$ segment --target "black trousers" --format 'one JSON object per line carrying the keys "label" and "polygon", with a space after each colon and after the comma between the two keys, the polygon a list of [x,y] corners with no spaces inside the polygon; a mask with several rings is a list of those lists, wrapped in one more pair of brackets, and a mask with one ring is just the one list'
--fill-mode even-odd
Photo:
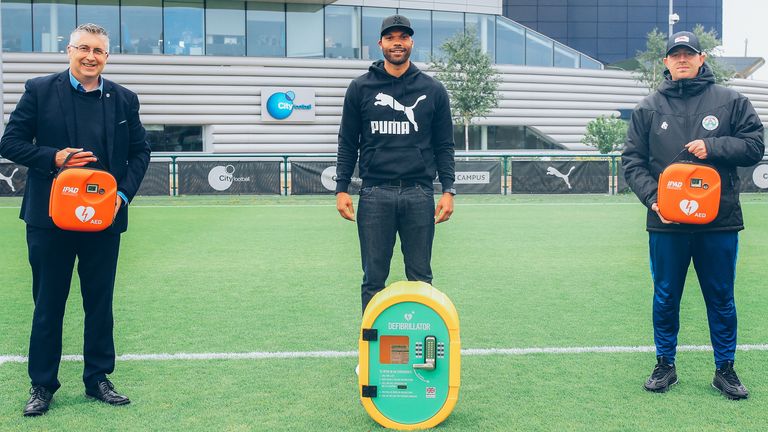
{"label": "black trousers", "polygon": [[41,385],[55,392],[60,386],[57,376],[62,353],[62,331],[65,308],[76,258],[85,315],[84,324],[84,367],[83,380],[86,386],[91,386],[114,371],[115,362],[112,303],[120,239],[120,234],[108,232],[88,233],[39,228],[27,225],[27,242],[32,273],[34,312],[30,341],[28,370],[32,385]]}

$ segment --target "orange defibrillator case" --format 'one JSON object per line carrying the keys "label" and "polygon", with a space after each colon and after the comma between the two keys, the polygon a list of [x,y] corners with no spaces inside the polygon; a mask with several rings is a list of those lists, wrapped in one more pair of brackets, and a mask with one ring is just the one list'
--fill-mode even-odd
{"label": "orange defibrillator case", "polygon": [[657,202],[661,216],[670,221],[688,224],[708,224],[716,218],[719,209],[721,190],[721,181],[719,173],[710,166],[694,163],[679,162],[670,164],[659,176]]}
{"label": "orange defibrillator case", "polygon": [[51,189],[49,205],[49,215],[56,226],[64,230],[92,232],[104,230],[113,224],[117,195],[117,184],[115,178],[108,172],[100,169],[88,168],[64,168],[71,154],[54,178]]}

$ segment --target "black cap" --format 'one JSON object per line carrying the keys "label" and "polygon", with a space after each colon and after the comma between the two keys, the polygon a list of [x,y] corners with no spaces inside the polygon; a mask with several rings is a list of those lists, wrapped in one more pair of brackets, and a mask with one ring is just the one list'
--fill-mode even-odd
{"label": "black cap", "polygon": [[414,30],[412,28],[409,19],[404,16],[400,15],[393,15],[384,19],[381,26],[381,31],[380,35],[383,36],[392,29],[396,28],[400,28],[411,36],[414,34]]}
{"label": "black cap", "polygon": [[681,31],[674,34],[668,39],[667,46],[666,55],[668,56],[671,51],[675,48],[680,46],[684,46],[696,52],[697,53],[701,53],[701,50],[698,37],[693,33],[685,31]]}

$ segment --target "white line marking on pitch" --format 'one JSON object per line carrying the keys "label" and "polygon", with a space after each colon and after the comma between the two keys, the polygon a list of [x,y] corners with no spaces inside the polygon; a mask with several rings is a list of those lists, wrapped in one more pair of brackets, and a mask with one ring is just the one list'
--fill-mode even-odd
{"label": "white line marking on pitch", "polygon": [[[117,357],[118,361],[156,361],[179,360],[249,360],[282,359],[331,358],[349,358],[358,356],[358,351],[299,351],[295,352],[256,352],[234,353],[186,353],[164,354],[124,354]],[[568,347],[510,348],[462,349],[462,356],[486,356],[493,355],[516,356],[538,354],[573,354],[596,353],[622,353],[655,352],[655,346],[594,346],[590,347]],[[27,363],[27,356],[4,355],[0,357],[0,366],[4,363]],[[712,347],[708,345],[684,345],[678,347],[676,351],[699,351],[703,352],[712,351]],[[768,351],[768,344],[746,344],[737,346],[739,351]],[[63,355],[61,361],[83,361],[83,355]]]}

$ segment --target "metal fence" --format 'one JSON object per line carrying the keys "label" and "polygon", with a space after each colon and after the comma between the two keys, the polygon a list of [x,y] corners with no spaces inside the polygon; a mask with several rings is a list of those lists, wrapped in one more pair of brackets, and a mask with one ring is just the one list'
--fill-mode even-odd
{"label": "metal fence", "polygon": [[[150,167],[139,191],[139,195],[256,194],[284,195],[315,194],[333,194],[335,187],[335,154],[323,153],[283,153],[209,154],[157,153],[152,156]],[[571,152],[552,153],[536,152],[518,153],[456,152],[456,188],[460,194],[581,194],[586,193],[615,194],[629,191],[621,166],[620,153],[606,154]],[[0,196],[22,195],[26,177],[26,167],[0,160]],[[742,192],[768,192],[768,155],[759,165],[748,168],[739,168]],[[350,189],[352,193],[356,192],[361,182],[355,171]],[[440,184],[435,180],[435,192],[440,193]]]}
{"label": "metal fence", "polygon": [[[621,191],[622,182],[617,175],[620,170],[620,154],[604,155],[600,154],[548,153],[530,153],[520,154],[498,153],[468,153],[460,152],[455,155],[458,166],[465,162],[495,161],[499,163],[500,175],[499,190],[492,192],[505,195],[525,192],[516,192],[512,187],[513,162],[538,162],[555,166],[557,161],[562,163],[575,162],[595,162],[602,161],[605,168],[600,177],[605,180],[605,190],[597,191],[592,188],[592,193],[609,193],[614,194]],[[325,161],[329,165],[334,165],[336,155],[325,153],[304,153],[266,154],[248,153],[244,154],[163,154],[153,155],[153,162],[165,160],[169,162],[171,183],[170,194],[175,196],[184,194],[184,188],[181,184],[179,167],[184,162],[194,162],[215,161],[221,163],[251,161],[275,161],[280,163],[280,195],[293,195],[291,176],[294,163]],[[562,172],[559,168],[552,166],[550,172],[553,179],[568,177],[568,172]],[[477,184],[477,179],[468,180],[476,183],[464,183],[457,178],[457,185],[459,189],[465,184]],[[561,193],[560,189],[555,188],[551,193]],[[439,184],[435,185],[439,192]],[[486,192],[470,192],[474,193],[488,193]],[[210,162],[203,165],[210,166]],[[594,170],[590,173],[594,176]],[[568,184],[564,183],[567,189]],[[548,193],[542,190],[541,193]]]}

